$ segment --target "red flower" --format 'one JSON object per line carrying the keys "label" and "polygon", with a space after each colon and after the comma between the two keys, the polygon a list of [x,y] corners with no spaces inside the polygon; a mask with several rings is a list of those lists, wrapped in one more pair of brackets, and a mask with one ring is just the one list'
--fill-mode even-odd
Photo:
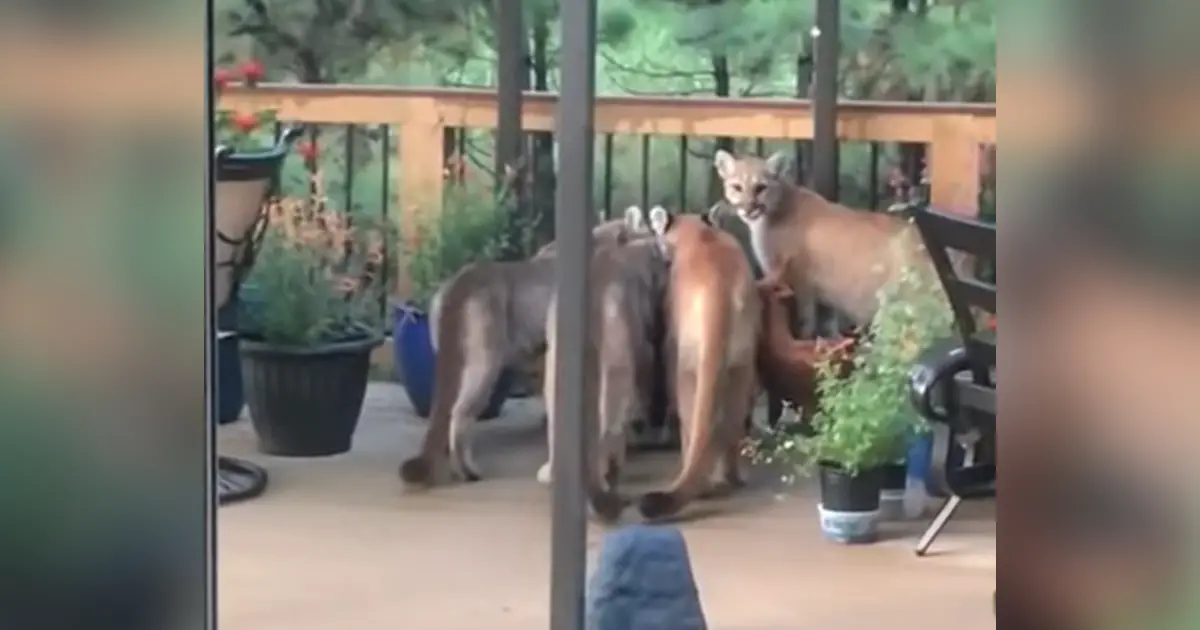
{"label": "red flower", "polygon": [[319,155],[319,148],[316,143],[309,141],[302,141],[297,144],[297,153],[308,163],[315,163]]}
{"label": "red flower", "polygon": [[247,85],[253,86],[263,79],[265,75],[265,67],[263,63],[256,59],[250,59],[240,64],[239,68],[239,72]]}
{"label": "red flower", "polygon": [[238,112],[233,114],[232,119],[232,123],[237,129],[243,133],[249,133],[258,127],[259,121],[256,114],[247,112]]}
{"label": "red flower", "polygon": [[989,329],[994,332],[997,328],[996,321],[996,316],[994,315],[989,318],[988,323]]}
{"label": "red flower", "polygon": [[236,77],[233,71],[225,68],[219,68],[214,71],[213,78],[213,83],[217,92],[223,91],[228,85],[236,80]]}

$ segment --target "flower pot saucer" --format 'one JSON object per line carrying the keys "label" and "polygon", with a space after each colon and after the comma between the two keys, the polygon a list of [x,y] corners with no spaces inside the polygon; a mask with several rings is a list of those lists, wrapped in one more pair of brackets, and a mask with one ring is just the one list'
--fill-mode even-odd
{"label": "flower pot saucer", "polygon": [[264,469],[245,460],[219,455],[217,463],[217,479],[218,505],[225,505],[254,498],[260,495],[265,491],[268,481],[268,475]]}

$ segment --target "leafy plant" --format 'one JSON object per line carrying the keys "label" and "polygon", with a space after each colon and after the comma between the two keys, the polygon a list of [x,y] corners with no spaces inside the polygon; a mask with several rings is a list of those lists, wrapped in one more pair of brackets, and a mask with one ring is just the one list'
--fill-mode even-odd
{"label": "leafy plant", "polygon": [[396,242],[397,231],[386,219],[337,211],[328,207],[318,172],[313,177],[313,193],[310,197],[274,199],[268,202],[262,244],[247,283],[254,288],[253,298],[248,305],[249,321],[243,324],[243,334],[275,344],[301,347],[382,334],[383,326],[383,300],[387,290],[383,277]]}
{"label": "leafy plant", "polygon": [[761,461],[784,463],[797,472],[807,471],[815,464],[826,462],[834,463],[851,473],[895,462],[902,458],[911,438],[925,429],[924,422],[908,403],[908,376],[911,366],[921,352],[938,339],[952,333],[953,317],[943,291],[935,276],[908,260],[897,280],[880,289],[880,306],[868,331],[859,342],[852,371],[844,375],[836,364],[826,361],[818,366],[819,405],[813,420],[814,436],[802,438],[783,432],[769,434],[753,446],[754,455]]}
{"label": "leafy plant", "polygon": [[510,212],[511,186],[494,193],[485,182],[467,178],[458,185],[450,187],[447,191],[441,212],[418,224],[415,233],[406,239],[406,266],[413,290],[410,302],[419,308],[427,309],[431,298],[441,285],[466,265],[477,262],[501,259],[505,253],[516,251],[527,253],[532,242],[534,226],[521,222],[520,215]]}
{"label": "leafy plant", "polygon": [[[262,110],[253,112],[226,110],[216,110],[214,128],[217,144],[230,147],[237,153],[251,152],[260,148],[265,149],[271,147],[275,141],[272,132],[267,127],[276,120],[276,110]],[[234,68],[216,68],[212,79],[214,89],[218,94],[231,84],[239,81],[249,87],[255,87],[265,77],[265,68],[260,61],[252,59],[239,64]]]}

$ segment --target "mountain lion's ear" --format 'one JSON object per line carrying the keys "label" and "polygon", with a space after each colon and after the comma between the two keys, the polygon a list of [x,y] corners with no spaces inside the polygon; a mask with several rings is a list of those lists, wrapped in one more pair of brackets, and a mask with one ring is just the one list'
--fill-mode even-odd
{"label": "mountain lion's ear", "polygon": [[732,176],[736,165],[736,160],[732,154],[724,150],[717,150],[714,157],[714,165],[719,176],[723,179],[727,179]]}
{"label": "mountain lion's ear", "polygon": [[719,226],[722,218],[728,211],[724,201],[718,201],[704,215],[707,223],[711,226]]}
{"label": "mountain lion's ear", "polygon": [[790,173],[792,169],[792,162],[790,157],[782,151],[777,151],[768,158],[765,163],[765,169],[768,175],[776,179],[785,179]]}
{"label": "mountain lion's ear", "polygon": [[654,206],[649,213],[649,223],[653,232],[659,236],[663,236],[670,226],[671,217],[668,211],[661,206]]}
{"label": "mountain lion's ear", "polygon": [[643,234],[649,231],[643,211],[638,206],[634,205],[627,208],[625,212],[625,223],[627,228],[632,232],[636,234]]}

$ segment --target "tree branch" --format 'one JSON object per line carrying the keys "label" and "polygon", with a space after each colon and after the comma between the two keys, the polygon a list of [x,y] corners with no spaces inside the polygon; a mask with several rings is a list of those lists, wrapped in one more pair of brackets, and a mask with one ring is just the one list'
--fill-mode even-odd
{"label": "tree branch", "polygon": [[665,71],[655,71],[632,67],[617,60],[608,53],[601,51],[600,54],[604,61],[614,67],[618,70],[632,74],[636,74],[647,78],[666,79],[692,79],[711,76],[708,71],[685,71],[681,70]]}
{"label": "tree branch", "polygon": [[284,31],[272,20],[267,7],[262,0],[245,0],[246,6],[251,10],[255,17],[254,22],[245,22],[231,30],[231,35],[256,35],[263,39],[273,39],[280,46],[297,51],[303,47],[299,39],[296,35]]}

